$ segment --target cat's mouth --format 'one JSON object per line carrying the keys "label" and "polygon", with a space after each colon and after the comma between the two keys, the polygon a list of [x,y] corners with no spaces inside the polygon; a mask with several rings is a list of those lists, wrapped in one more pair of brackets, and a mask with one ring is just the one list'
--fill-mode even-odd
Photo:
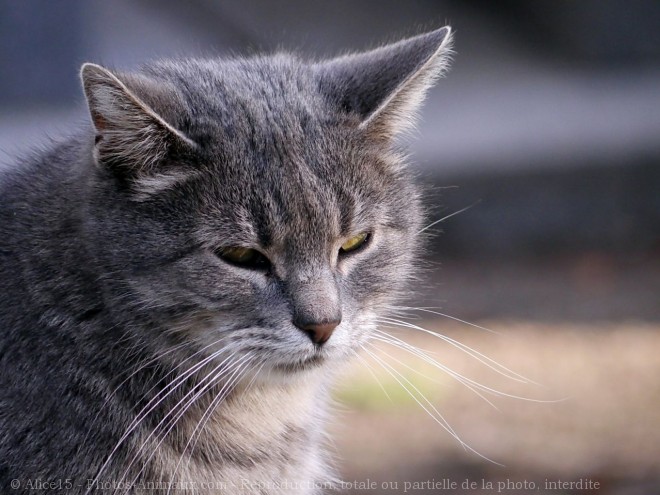
{"label": "cat's mouth", "polygon": [[281,362],[274,365],[274,368],[283,372],[292,373],[309,370],[310,369],[315,368],[323,364],[326,360],[325,353],[317,352],[312,355],[288,362]]}

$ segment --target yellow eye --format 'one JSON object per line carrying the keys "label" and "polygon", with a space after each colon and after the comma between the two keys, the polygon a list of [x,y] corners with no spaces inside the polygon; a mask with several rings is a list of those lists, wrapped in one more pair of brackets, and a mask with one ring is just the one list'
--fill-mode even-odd
{"label": "yellow eye", "polygon": [[253,269],[267,269],[270,265],[269,260],[257,250],[251,248],[236,246],[220,248],[216,253],[220,258],[232,264],[246,268]]}
{"label": "yellow eye", "polygon": [[345,254],[349,253],[354,252],[365,246],[370,237],[370,234],[366,232],[363,232],[349,239],[343,244],[340,249],[340,254]]}

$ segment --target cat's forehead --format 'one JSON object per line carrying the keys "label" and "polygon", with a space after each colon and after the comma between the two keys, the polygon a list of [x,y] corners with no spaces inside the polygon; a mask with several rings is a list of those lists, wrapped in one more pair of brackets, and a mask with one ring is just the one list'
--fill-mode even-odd
{"label": "cat's forehead", "polygon": [[193,60],[163,62],[147,69],[153,74],[166,81],[174,87],[183,103],[182,111],[188,115],[181,116],[173,115],[179,125],[191,134],[191,139],[197,137],[201,140],[225,137],[228,139],[255,136],[265,139],[281,133],[289,140],[303,137],[308,127],[335,119],[337,115],[319,90],[316,76],[309,65],[289,55],[230,60]]}

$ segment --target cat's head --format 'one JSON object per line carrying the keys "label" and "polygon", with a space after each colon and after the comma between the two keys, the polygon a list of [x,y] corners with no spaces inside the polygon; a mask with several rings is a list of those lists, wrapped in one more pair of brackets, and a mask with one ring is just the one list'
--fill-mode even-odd
{"label": "cat's head", "polygon": [[89,248],[97,260],[110,306],[139,331],[156,334],[135,336],[142,341],[178,339],[204,355],[222,349],[218,356],[249,356],[270,371],[308,368],[355,352],[375,327],[375,319],[399,296],[411,274],[421,220],[419,198],[393,141],[410,124],[426,90],[446,68],[450,39],[448,27],[374,50],[318,63],[306,63],[288,55],[225,60],[178,60],[147,65],[138,73],[118,73],[89,63],[82,67],[82,78],[96,137],[90,148],[95,163],[86,230]]}

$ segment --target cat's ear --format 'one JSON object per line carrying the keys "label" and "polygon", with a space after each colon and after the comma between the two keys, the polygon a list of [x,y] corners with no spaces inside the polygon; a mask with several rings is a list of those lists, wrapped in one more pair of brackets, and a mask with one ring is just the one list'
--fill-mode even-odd
{"label": "cat's ear", "polygon": [[361,126],[379,137],[390,139],[413,125],[416,113],[428,89],[447,69],[451,52],[451,30],[448,26],[431,32],[407,39],[366,52],[345,56],[322,63],[317,66],[321,89],[340,110],[357,116]]}
{"label": "cat's ear", "polygon": [[[91,117],[96,132],[95,147],[95,158],[101,164],[110,168],[116,173],[123,176],[137,179],[155,173],[160,163],[175,149],[194,146],[194,142],[168,123],[140,98],[116,75],[107,69],[96,64],[86,63],[81,67],[81,78]],[[147,83],[141,82],[142,89],[158,91],[158,87],[144,88]]]}

